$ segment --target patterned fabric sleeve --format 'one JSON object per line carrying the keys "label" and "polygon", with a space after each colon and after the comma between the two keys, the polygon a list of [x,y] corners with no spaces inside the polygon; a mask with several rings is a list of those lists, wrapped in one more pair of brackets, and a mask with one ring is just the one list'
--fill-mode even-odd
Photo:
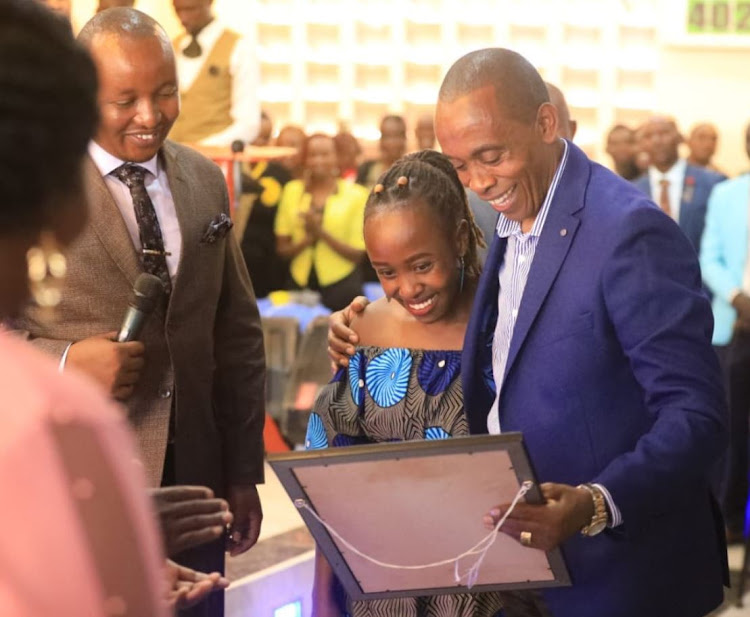
{"label": "patterned fabric sleeve", "polygon": [[322,388],[315,401],[308,423],[305,445],[305,450],[312,450],[370,442],[365,436],[359,422],[364,399],[364,370],[366,362],[364,352],[360,350],[351,358],[349,368],[340,368],[331,381]]}

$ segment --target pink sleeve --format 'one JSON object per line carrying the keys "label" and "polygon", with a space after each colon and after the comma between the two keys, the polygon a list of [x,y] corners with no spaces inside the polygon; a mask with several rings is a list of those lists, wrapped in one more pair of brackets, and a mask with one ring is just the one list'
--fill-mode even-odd
{"label": "pink sleeve", "polygon": [[[24,418],[21,422],[0,423],[0,428],[8,429],[0,442],[0,583],[0,614],[4,617],[46,616],[71,617],[122,614],[164,617],[170,614],[164,601],[164,559],[154,517],[150,509],[142,473],[136,463],[131,437],[116,409],[83,380],[59,378],[44,365],[35,369],[37,382],[19,384],[17,391],[34,386],[34,396],[5,396],[0,388],[0,407]],[[46,396],[39,395],[41,382],[46,384]]]}

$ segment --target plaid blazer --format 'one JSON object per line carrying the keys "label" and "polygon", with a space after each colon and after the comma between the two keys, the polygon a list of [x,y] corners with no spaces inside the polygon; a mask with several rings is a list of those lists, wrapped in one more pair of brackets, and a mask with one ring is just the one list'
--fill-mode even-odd
{"label": "plaid blazer", "polygon": [[[255,484],[263,481],[263,444],[265,364],[260,320],[249,276],[233,233],[228,233],[209,243],[201,241],[214,217],[229,210],[226,182],[217,166],[193,150],[167,141],[160,152],[175,204],[182,237],[182,252],[171,296],[150,317],[140,337],[146,347],[145,366],[133,395],[126,401],[127,415],[137,437],[149,483],[157,487],[161,479],[172,406],[175,410],[175,462],[177,483],[207,485],[221,496],[228,485]],[[90,210],[88,226],[68,251],[68,272],[64,296],[53,321],[34,309],[29,309],[18,324],[36,345],[59,357],[69,343],[119,328],[136,279],[143,269],[117,206],[92,160],[85,164],[85,188]]]}

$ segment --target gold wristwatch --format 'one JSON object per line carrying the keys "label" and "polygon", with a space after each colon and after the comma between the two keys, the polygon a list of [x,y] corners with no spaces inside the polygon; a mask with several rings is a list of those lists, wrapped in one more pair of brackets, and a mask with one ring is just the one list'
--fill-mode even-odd
{"label": "gold wristwatch", "polygon": [[602,532],[606,527],[609,521],[609,517],[604,496],[601,490],[596,485],[588,484],[582,484],[577,487],[587,490],[592,496],[594,507],[594,513],[589,524],[585,526],[581,529],[581,534],[588,537],[594,536]]}

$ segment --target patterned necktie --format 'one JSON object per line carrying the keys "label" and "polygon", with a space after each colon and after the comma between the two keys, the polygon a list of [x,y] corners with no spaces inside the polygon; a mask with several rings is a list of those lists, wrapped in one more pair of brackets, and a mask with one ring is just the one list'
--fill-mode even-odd
{"label": "patterned necktie", "polygon": [[659,206],[666,214],[671,216],[671,206],[669,196],[669,189],[670,181],[666,179],[662,179],[660,182],[661,189]]}
{"label": "patterned necktie", "polygon": [[196,58],[202,55],[202,49],[195,35],[192,35],[190,43],[184,48],[182,52],[185,57],[190,58]]}
{"label": "patterned necktie", "polygon": [[142,249],[141,254],[141,260],[144,271],[160,278],[167,294],[171,293],[171,280],[167,264],[162,233],[154,207],[145,187],[145,177],[147,170],[143,167],[130,163],[125,163],[113,171],[113,175],[126,185],[130,192],[137,221]]}

